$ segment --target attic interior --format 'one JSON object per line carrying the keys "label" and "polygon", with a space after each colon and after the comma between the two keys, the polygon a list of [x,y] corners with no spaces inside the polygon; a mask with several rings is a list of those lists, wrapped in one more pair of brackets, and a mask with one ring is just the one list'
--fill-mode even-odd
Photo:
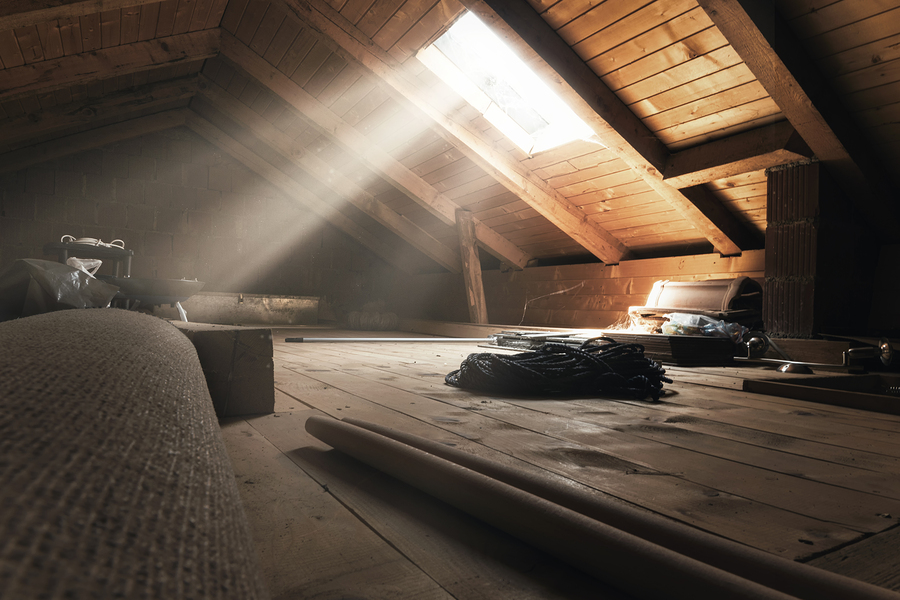
{"label": "attic interior", "polygon": [[[899,591],[900,413],[888,394],[871,407],[840,401],[818,386],[790,397],[770,385],[822,378],[882,377],[896,393],[897,362],[875,360],[871,352],[900,338],[900,3],[896,0],[73,0],[7,0],[0,5],[0,271],[28,259],[56,262],[63,238],[118,241],[129,252],[126,280],[203,282],[203,291],[183,303],[192,322],[204,314],[191,300],[222,297],[277,313],[277,301],[302,303],[304,321],[206,320],[209,336],[267,332],[269,382],[249,381],[223,413],[207,364],[204,408],[178,414],[177,432],[204,424],[213,430],[177,442],[160,433],[169,452],[213,456],[205,493],[227,499],[190,513],[198,495],[177,496],[191,478],[165,477],[146,495],[175,498],[147,519],[128,494],[129,514],[104,522],[101,506],[116,514],[125,504],[69,493],[124,433],[150,441],[152,434],[82,410],[75,413],[32,385],[60,371],[27,332],[59,350],[57,321],[9,320],[1,364],[28,400],[9,395],[0,424],[0,525],[0,584],[14,597],[94,596],[332,598],[561,598],[704,597],[702,591],[729,589],[727,597],[828,597],[805,585],[760,596],[751,571],[731,589],[645,583],[626,566],[595,571],[565,554],[478,519],[333,448],[304,429],[311,416],[360,419],[432,441],[745,547],[865,584],[852,597],[896,598]],[[657,401],[619,397],[527,398],[446,386],[443,377],[484,346],[473,340],[513,330],[546,336],[618,328],[664,283],[739,279],[758,286],[755,317],[744,324],[765,332],[769,361],[746,361],[734,348],[706,364],[666,363],[665,394]],[[482,73],[486,87],[453,88],[425,62],[454,62],[447,30],[471,13],[501,39],[588,128],[574,139],[546,148],[534,123],[557,117],[520,103],[539,95]],[[83,376],[115,378],[145,372],[84,353],[75,323],[66,338],[81,357],[66,394],[95,391]],[[150,557],[84,548],[109,521],[150,540]],[[95,431],[96,447],[50,435],[49,416]],[[202,355],[200,334],[163,303],[139,308],[178,323]],[[136,468],[123,466],[89,489],[124,490]],[[119,316],[94,328],[119,341],[145,338],[115,332]],[[185,542],[175,516],[208,527]],[[348,343],[290,343],[288,337],[358,338]],[[811,363],[812,376],[775,370],[789,361]],[[155,365],[160,353],[105,349]],[[387,326],[359,327],[360,315],[390,315]],[[142,478],[168,459],[149,448]],[[172,359],[155,367],[192,382]],[[600,552],[583,540],[564,544],[582,555]],[[84,457],[85,464],[55,463],[50,454]],[[49,496],[71,507],[40,513]],[[29,379],[11,367],[23,361],[38,371]],[[172,542],[178,558],[153,560]],[[267,410],[235,412],[241,401]],[[120,276],[106,260],[98,274]],[[383,336],[417,341],[365,342]],[[26,361],[26,345],[44,360]]]}

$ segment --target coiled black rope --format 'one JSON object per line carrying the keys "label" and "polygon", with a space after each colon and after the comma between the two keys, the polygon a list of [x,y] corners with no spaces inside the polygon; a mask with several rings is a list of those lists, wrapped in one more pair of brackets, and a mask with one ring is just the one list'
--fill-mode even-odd
{"label": "coiled black rope", "polygon": [[[492,393],[511,395],[559,395],[576,396],[627,395],[639,400],[649,396],[656,401],[663,393],[663,382],[672,383],[658,363],[644,356],[644,347],[639,344],[619,343],[609,337],[589,339],[578,348],[558,343],[546,343],[534,351],[511,355],[503,355],[488,353],[473,353],[463,360],[459,368],[445,376],[445,382],[452,386]],[[598,346],[597,341],[606,342]]]}

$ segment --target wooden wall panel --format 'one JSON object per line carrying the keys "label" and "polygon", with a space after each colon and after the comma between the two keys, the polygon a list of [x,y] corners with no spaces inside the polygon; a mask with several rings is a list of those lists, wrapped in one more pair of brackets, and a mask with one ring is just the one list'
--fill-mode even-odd
{"label": "wooden wall panel", "polygon": [[642,306],[654,282],[660,279],[679,281],[692,281],[745,275],[760,278],[764,277],[764,251],[747,251],[739,257],[723,258],[716,255],[704,255],[657,259],[623,261],[615,266],[592,264],[530,268],[517,272],[487,271],[483,273],[489,312],[493,323],[515,325],[589,327],[607,327],[622,319],[629,306]]}
{"label": "wooden wall panel", "polygon": [[[900,159],[900,138],[897,124],[900,98],[900,6],[875,0],[840,1],[831,3],[811,11],[795,0],[790,0],[781,8],[793,31],[802,42],[831,86],[839,95],[844,105],[849,108],[852,117],[876,150],[884,165],[896,164]],[[895,182],[900,182],[895,168],[892,172]]]}

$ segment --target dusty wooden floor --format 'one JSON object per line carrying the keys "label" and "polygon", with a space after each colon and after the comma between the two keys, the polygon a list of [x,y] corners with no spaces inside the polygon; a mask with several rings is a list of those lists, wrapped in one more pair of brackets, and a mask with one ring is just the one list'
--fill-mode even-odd
{"label": "dusty wooden floor", "polygon": [[275,331],[276,414],[224,421],[222,428],[257,544],[264,573],[274,598],[422,598],[497,599],[621,597],[591,579],[524,544],[331,449],[305,432],[304,421],[313,414],[364,419],[439,441],[524,469],[549,471],[593,490],[777,555],[807,562],[900,591],[900,476],[900,417],[741,392],[743,378],[778,378],[776,371],[751,368],[670,369],[670,393],[658,403],[601,399],[565,400],[521,400],[480,395],[445,386],[442,378],[470,352],[487,351],[467,343],[384,343],[286,344],[285,335],[360,337],[360,332],[308,329]]}

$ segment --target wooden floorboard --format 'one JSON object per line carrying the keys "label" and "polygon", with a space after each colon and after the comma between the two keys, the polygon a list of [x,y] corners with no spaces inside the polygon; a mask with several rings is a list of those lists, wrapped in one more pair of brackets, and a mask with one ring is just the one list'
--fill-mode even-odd
{"label": "wooden floorboard", "polygon": [[758,548],[900,591],[895,547],[900,538],[900,417],[740,391],[744,378],[791,378],[751,366],[670,369],[669,393],[658,402],[618,398],[524,399],[474,393],[444,385],[444,376],[472,352],[490,351],[471,343],[284,343],[285,335],[328,337],[427,337],[422,335],[311,329],[275,331],[275,414],[223,422],[223,431],[273,597],[484,598],[616,598],[617,594],[549,557],[323,445],[302,427],[310,414],[359,418],[432,439],[522,470],[548,475],[600,496],[624,502]]}

